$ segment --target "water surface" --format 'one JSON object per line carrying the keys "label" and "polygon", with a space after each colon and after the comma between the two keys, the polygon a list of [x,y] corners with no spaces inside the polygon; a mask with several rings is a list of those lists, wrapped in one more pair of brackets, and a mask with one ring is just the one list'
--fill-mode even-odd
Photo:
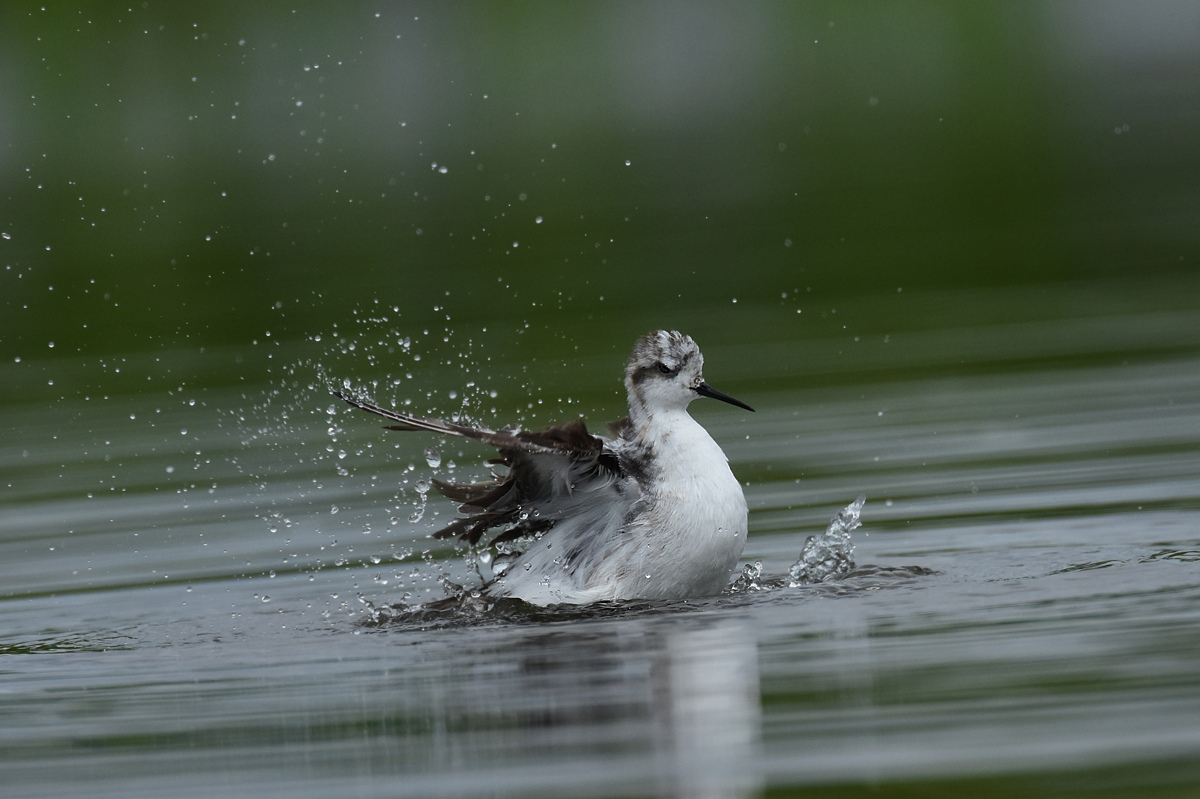
{"label": "water surface", "polygon": [[[840,581],[675,603],[369,625],[365,604],[440,598],[439,576],[472,577],[456,553],[425,537],[451,505],[432,498],[420,523],[407,521],[419,501],[415,480],[430,477],[423,434],[393,434],[339,408],[331,417],[322,383],[300,381],[285,399],[272,387],[178,397],[139,421],[145,402],[24,410],[4,452],[9,490],[3,537],[5,774],[13,795],[148,795],[221,785],[229,795],[754,795],[787,787],[981,785],[1012,794],[1042,783],[1050,794],[1135,790],[1182,796],[1197,785],[1200,555],[1200,358],[1196,354],[1118,363],[763,391],[753,416],[703,402],[693,405],[747,483],[752,528],[745,559],[781,576],[805,543],[854,491],[868,494],[863,527],[854,533],[858,570]],[[480,474],[484,447],[439,452],[460,473]],[[742,352],[744,370],[780,354]],[[722,372],[721,357],[709,356],[709,379]]]}

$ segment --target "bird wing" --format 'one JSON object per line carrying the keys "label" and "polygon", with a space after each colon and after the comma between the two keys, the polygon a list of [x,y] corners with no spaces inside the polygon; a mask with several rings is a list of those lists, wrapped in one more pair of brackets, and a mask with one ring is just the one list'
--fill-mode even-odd
{"label": "bird wing", "polygon": [[581,419],[533,432],[516,429],[493,430],[415,416],[383,408],[333,388],[331,393],[353,406],[398,423],[386,429],[423,430],[482,441],[499,448],[501,457],[490,462],[510,467],[507,473],[490,481],[475,483],[450,483],[434,479],[433,485],[446,497],[458,503],[463,516],[432,535],[437,538],[459,538],[476,545],[486,532],[496,527],[507,527],[489,543],[493,544],[544,532],[564,517],[577,512],[580,506],[594,503],[601,492],[625,477],[619,456],[606,441],[589,433]]}
{"label": "bird wing", "polygon": [[537,431],[525,431],[517,429],[503,429],[498,431],[416,416],[383,408],[353,395],[331,388],[331,393],[354,407],[383,417],[398,423],[386,428],[397,430],[421,430],[479,440],[502,449],[510,449],[539,454],[583,453],[598,452],[603,449],[603,440],[588,433],[582,422],[578,421]]}

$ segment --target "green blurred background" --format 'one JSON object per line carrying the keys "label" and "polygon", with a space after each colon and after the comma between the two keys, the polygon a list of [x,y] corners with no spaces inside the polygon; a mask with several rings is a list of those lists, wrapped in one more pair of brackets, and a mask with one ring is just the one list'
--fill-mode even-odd
{"label": "green blurred background", "polygon": [[[1084,316],[1102,319],[1196,308],[1200,221],[1200,6],[1194,3],[539,3],[192,4],[5,4],[0,20],[0,403],[262,382],[282,362],[338,363],[356,337],[373,337],[374,355],[350,370],[356,375],[389,375],[387,356],[407,336],[437,364],[600,357],[610,387],[633,338],[651,327],[679,325],[709,349],[729,341],[796,353],[778,373],[846,381],[867,369],[904,369],[902,333]],[[1155,337],[1153,348],[1193,347],[1190,328]],[[898,342],[859,360],[852,342]],[[823,371],[804,360],[823,343],[830,355]],[[946,364],[996,362],[950,352]],[[767,381],[770,364],[751,370]]]}

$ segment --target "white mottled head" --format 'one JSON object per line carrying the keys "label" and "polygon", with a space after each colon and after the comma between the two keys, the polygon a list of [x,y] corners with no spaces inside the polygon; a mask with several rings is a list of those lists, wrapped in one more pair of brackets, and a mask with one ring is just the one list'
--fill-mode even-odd
{"label": "white mottled head", "polygon": [[625,381],[629,400],[631,421],[636,425],[657,411],[682,410],[696,397],[712,397],[752,411],[748,405],[708,386],[702,378],[703,357],[698,347],[691,338],[676,331],[659,330],[648,334],[637,341],[627,363]]}

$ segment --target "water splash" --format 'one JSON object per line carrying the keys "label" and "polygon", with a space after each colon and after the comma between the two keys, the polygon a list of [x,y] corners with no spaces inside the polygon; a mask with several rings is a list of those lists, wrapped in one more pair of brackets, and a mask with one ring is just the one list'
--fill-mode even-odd
{"label": "water splash", "polygon": [[[597,602],[584,605],[555,605],[544,607],[530,604],[514,597],[495,597],[476,589],[464,589],[460,592],[434,601],[411,605],[401,603],[377,604],[360,595],[357,625],[362,628],[380,628],[392,630],[425,630],[441,628],[504,624],[557,624],[611,618],[694,611],[697,606],[687,600],[663,601],[639,600]],[[455,586],[451,583],[446,589],[451,592]]]}
{"label": "water splash", "polygon": [[415,487],[418,497],[414,504],[414,511],[410,515],[408,521],[414,524],[420,521],[424,516],[426,508],[430,486],[424,479],[416,481]]}
{"label": "water splash", "polygon": [[741,593],[764,590],[772,587],[771,582],[762,580],[763,565],[761,561],[755,561],[754,563],[745,565],[741,573],[727,589],[727,593]]}
{"label": "water splash", "polygon": [[[378,604],[360,595],[359,623],[369,627],[383,626],[422,629],[434,627],[491,623],[553,621],[647,612],[665,612],[682,608],[695,609],[694,599],[666,602],[642,600],[595,603],[591,605],[538,607],[514,598],[491,596],[483,586],[501,575],[516,556],[515,552],[494,553],[486,550],[474,553],[473,562],[482,583],[468,586],[453,581],[445,571],[435,578],[443,590],[444,598],[410,603],[411,594],[405,593],[405,602]],[[840,584],[843,578],[860,576],[876,578],[889,570],[869,566],[858,570],[853,559],[852,531],[858,528],[865,498],[861,496],[835,516],[822,534],[808,537],[799,559],[784,576],[765,576],[762,561],[747,564],[725,592],[726,596],[762,592],[818,584]],[[897,583],[929,572],[915,567],[897,571]],[[426,580],[437,573],[434,555],[428,551],[422,555],[430,569]],[[431,487],[421,480],[415,488],[422,499]],[[519,542],[505,542],[500,547],[505,550]],[[518,552],[526,547],[516,546]]]}
{"label": "water splash", "polygon": [[856,500],[841,511],[833,518],[823,534],[808,537],[798,561],[790,567],[788,574],[788,588],[825,582],[843,577],[855,567],[850,533],[861,525],[860,516],[865,500],[865,496],[859,496]]}

